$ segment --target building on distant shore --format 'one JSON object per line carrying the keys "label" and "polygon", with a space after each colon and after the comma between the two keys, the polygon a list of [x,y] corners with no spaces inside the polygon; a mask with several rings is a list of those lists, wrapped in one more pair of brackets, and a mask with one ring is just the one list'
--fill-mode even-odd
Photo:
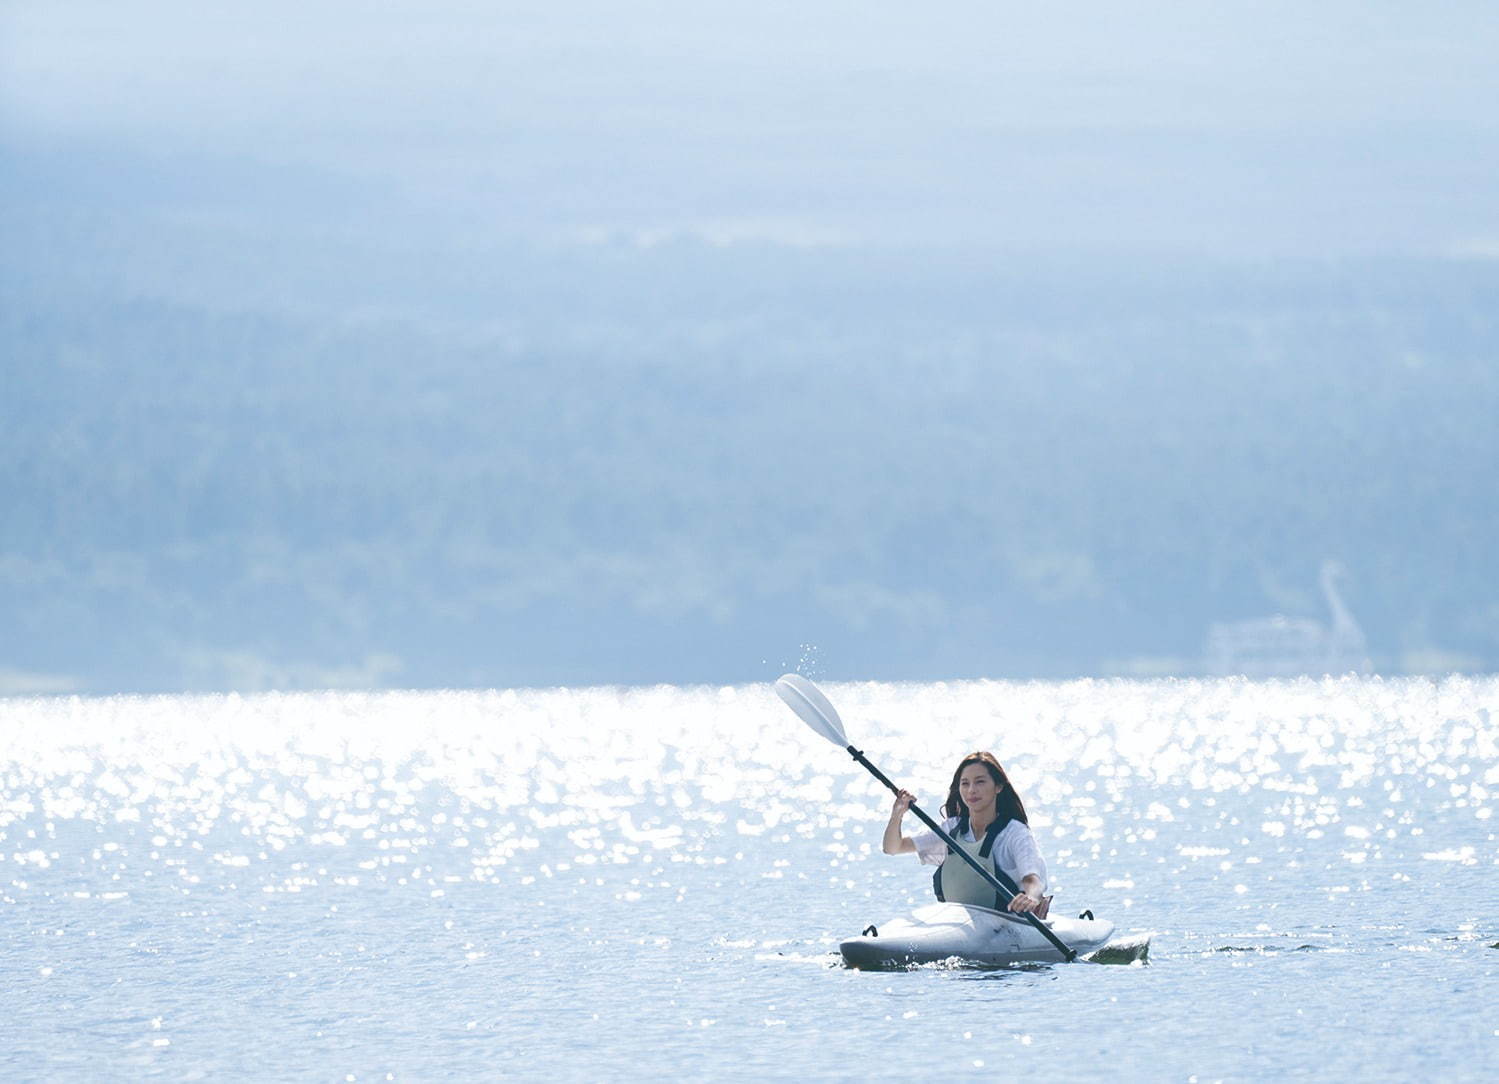
{"label": "building on distant shore", "polygon": [[1365,635],[1343,602],[1336,585],[1346,575],[1340,563],[1330,560],[1323,562],[1319,582],[1331,614],[1330,626],[1309,618],[1280,616],[1210,626],[1203,656],[1203,671],[1214,676],[1241,675],[1254,678],[1334,675],[1371,672]]}

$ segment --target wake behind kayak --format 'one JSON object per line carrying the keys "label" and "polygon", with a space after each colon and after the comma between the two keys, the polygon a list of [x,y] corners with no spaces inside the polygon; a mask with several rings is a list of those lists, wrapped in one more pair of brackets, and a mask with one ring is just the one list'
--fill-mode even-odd
{"label": "wake behind kayak", "polygon": [[[1055,946],[1020,915],[959,903],[937,903],[919,908],[909,917],[902,917],[866,930],[864,935],[841,942],[840,951],[847,967],[864,970],[904,969],[915,965],[953,960],[974,966],[1001,967],[1022,964],[1059,962],[1062,958]],[[1053,934],[1083,957],[1105,947],[1114,933],[1114,924],[1105,920],[1053,918],[1044,922]]]}

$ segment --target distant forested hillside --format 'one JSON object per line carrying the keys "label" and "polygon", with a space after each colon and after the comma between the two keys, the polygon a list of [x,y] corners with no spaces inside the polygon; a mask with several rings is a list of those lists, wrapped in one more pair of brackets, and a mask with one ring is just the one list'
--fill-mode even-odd
{"label": "distant forested hillside", "polygon": [[820,672],[835,677],[917,678],[1193,671],[1210,622],[1286,613],[1326,618],[1315,576],[1325,557],[1347,566],[1346,597],[1384,671],[1499,665],[1499,435],[1499,264],[1475,262],[1213,265],[1205,261],[689,243],[541,245],[432,236],[419,245],[344,234],[251,236],[224,224],[136,219],[126,210],[99,217],[12,215],[0,283],[0,672],[13,689],[147,690],[335,684],[441,685],[750,680],[776,675],[812,645]]}

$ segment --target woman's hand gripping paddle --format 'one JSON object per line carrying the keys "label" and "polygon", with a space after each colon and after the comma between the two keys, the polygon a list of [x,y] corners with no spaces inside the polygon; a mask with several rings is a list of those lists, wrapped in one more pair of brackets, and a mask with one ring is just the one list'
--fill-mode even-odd
{"label": "woman's hand gripping paddle", "polygon": [[[775,692],[811,729],[827,740],[843,748],[882,784],[898,795],[900,789],[847,740],[841,720],[836,710],[823,693],[810,681],[796,674],[786,674],[775,683]],[[990,872],[954,841],[948,833],[913,802],[909,809],[948,846],[951,852],[961,857],[977,873],[997,890],[1012,897],[1020,893],[1018,887],[1001,871]],[[1067,962],[1078,960],[1077,953],[1064,944],[1050,929],[1032,914],[1024,912],[1023,917],[1055,946]]]}

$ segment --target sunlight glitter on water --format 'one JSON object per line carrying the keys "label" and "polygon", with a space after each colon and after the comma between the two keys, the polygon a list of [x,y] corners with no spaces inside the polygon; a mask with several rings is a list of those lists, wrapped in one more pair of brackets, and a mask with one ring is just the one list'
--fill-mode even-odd
{"label": "sunlight glitter on water", "polygon": [[[703,962],[724,957],[734,969],[774,967],[782,1003],[841,995],[819,978],[839,937],[908,910],[929,892],[921,869],[878,853],[889,796],[845,756],[796,722],[767,687],[0,700],[0,905],[6,973],[30,976],[0,999],[0,1013],[23,1029],[35,1058],[64,1057],[52,1012],[102,1035],[145,1007],[171,1031],[169,1046],[128,1046],[140,1064],[167,1072],[254,1072],[257,1029],[290,1026],[307,1049],[301,1069],[318,1075],[352,1064],[326,1043],[386,1043],[409,1074],[476,1069],[506,1051],[545,1061],[536,1020],[574,1017],[555,990],[655,959],[672,962],[632,1001],[632,1016],[585,1022],[649,1060],[688,1003],[720,1031],[787,1019],[757,1002],[725,1007]],[[1065,908],[1093,907],[1127,929],[1155,929],[1154,970],[1197,959],[1261,962],[1308,951],[1359,955],[1370,943],[1416,953],[1492,951],[1494,899],[1497,680],[1455,678],[1439,683],[1416,680],[866,684],[828,685],[853,741],[935,813],[956,758],[973,747],[995,750],[1024,796]],[[468,1037],[439,1051],[379,1030],[414,1013]],[[76,1067],[107,1071],[121,1047],[101,1039]],[[703,1068],[740,1065],[731,1041],[720,1064],[702,1049]],[[198,1021],[206,1005],[223,1016],[212,1031]],[[1446,918],[1417,919],[1437,899]],[[504,988],[503,1008],[480,994]]]}
{"label": "sunlight glitter on water", "polygon": [[[62,862],[93,876],[109,864],[111,886],[154,868],[186,885],[217,879],[252,880],[269,857],[292,848],[320,856],[357,851],[358,862],[337,875],[437,885],[442,877],[498,879],[506,865],[561,832],[568,852],[545,869],[638,861],[642,855],[693,850],[683,816],[747,837],[818,836],[835,864],[870,852],[842,838],[850,824],[868,825],[878,789],[781,712],[764,689],[660,689],[10,701],[0,830],[7,862],[20,874]],[[1492,682],[1154,683],[1082,682],[1060,685],[833,686],[855,740],[936,806],[955,751],[992,747],[1008,763],[1052,848],[1097,858],[1105,838],[1135,842],[1188,815],[1198,824],[1231,816],[1217,799],[1256,794],[1256,816],[1242,830],[1267,842],[1336,833],[1352,856],[1378,856],[1385,841],[1416,831],[1433,812],[1489,821],[1499,776]],[[264,889],[298,891],[323,875],[310,868],[259,879]],[[1175,853],[1193,862],[1226,856],[1230,849],[1182,842]],[[1429,861],[1491,861],[1471,847],[1422,852]],[[58,838],[86,826],[94,838],[87,853],[59,850]],[[1177,800],[1132,804],[1142,787],[1168,789]]]}

